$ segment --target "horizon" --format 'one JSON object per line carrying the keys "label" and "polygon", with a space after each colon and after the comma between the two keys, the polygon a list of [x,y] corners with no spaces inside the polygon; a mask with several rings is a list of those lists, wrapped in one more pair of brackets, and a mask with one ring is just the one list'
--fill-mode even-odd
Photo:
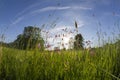
{"label": "horizon", "polygon": [[[11,42],[15,40],[17,36],[17,35],[21,34],[26,26],[36,26],[40,28],[42,28],[44,25],[43,31],[48,31],[50,32],[50,36],[53,36],[48,40],[46,40],[50,43],[54,43],[52,42],[56,34],[57,35],[67,34],[67,36],[64,42],[65,43],[69,41],[69,38],[74,37],[75,34],[69,34],[62,31],[62,30],[68,28],[66,29],[70,32],[71,31],[73,32],[75,28],[74,22],[77,21],[78,25],[78,32],[82,34],[85,41],[91,40],[90,41],[92,42],[91,46],[93,47],[98,46],[98,37],[97,32],[100,31],[100,35],[102,35],[107,36],[103,38],[107,41],[109,37],[113,37],[113,35],[118,36],[120,29],[119,31],[120,15],[120,11],[119,6],[120,0],[100,0],[102,1],[96,0],[64,0],[53,0],[55,1],[49,0],[35,0],[37,1],[31,0],[22,0],[18,1],[14,0],[9,1],[5,0],[0,0],[0,12],[1,10],[0,17],[0,35],[3,35],[4,33],[5,38],[4,42]],[[61,40],[57,38],[53,45],[55,46],[57,45],[57,41]],[[44,38],[48,37],[44,35]]]}

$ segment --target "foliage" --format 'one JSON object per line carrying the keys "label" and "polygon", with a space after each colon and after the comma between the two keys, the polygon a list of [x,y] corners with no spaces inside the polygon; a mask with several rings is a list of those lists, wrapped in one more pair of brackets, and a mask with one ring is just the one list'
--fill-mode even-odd
{"label": "foliage", "polygon": [[[80,51],[76,50],[64,51],[64,50],[60,52],[50,52],[46,51],[40,52],[36,50],[27,51],[7,48],[3,47],[3,52],[2,59],[0,65],[0,80],[120,80],[120,57],[119,53],[120,54],[116,48],[118,46],[114,45],[109,45],[102,48],[96,48],[94,49],[94,53],[92,53],[86,50],[82,50]],[[28,54],[25,54],[26,53]]]}
{"label": "foliage", "polygon": [[15,46],[16,47],[20,49],[32,49],[36,48],[39,43],[41,44],[41,49],[45,48],[44,47],[44,41],[40,34],[40,30],[41,31],[39,28],[31,26],[27,26],[29,27],[25,27],[24,30],[23,34],[18,35],[17,38],[13,43]]}
{"label": "foliage", "polygon": [[83,49],[83,44],[84,46],[83,41],[84,40],[82,35],[81,34],[77,34],[75,37],[74,48],[75,49]]}

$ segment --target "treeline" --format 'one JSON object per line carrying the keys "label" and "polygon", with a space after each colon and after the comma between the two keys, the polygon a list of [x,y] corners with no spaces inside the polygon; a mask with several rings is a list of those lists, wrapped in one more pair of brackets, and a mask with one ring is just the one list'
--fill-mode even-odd
{"label": "treeline", "polygon": [[[44,48],[44,41],[42,37],[41,36],[41,29],[37,27],[29,26],[27,27],[25,27],[23,33],[18,35],[17,38],[17,39],[10,43],[7,43],[1,42],[1,45],[4,46],[14,48],[26,50],[24,49],[34,49],[38,47],[43,50]],[[39,43],[39,47],[38,45]]]}
{"label": "treeline", "polygon": [[[23,50],[28,49],[33,49],[38,48],[42,50],[44,50],[45,45],[44,47],[44,41],[42,37],[41,36],[41,29],[39,27],[27,26],[26,28],[25,26],[23,33],[18,35],[16,40],[14,40],[14,41],[9,43],[5,43],[1,42],[2,46],[4,46],[12,48],[23,49]],[[73,49],[83,49],[84,43],[83,45],[83,40],[84,40],[82,35],[81,34],[77,34],[74,39],[75,39],[74,44],[73,42],[74,46],[73,44]]]}
{"label": "treeline", "polygon": [[[38,27],[31,26],[27,26],[26,28],[25,26],[23,33],[18,35],[16,39],[17,40],[12,41],[14,42],[7,43],[3,42],[4,41],[0,42],[0,46],[3,46],[12,48],[23,49],[23,50],[28,49],[32,49],[39,48],[40,50],[44,50],[45,49],[43,37],[42,39],[41,34],[41,29]],[[80,49],[84,49],[84,42],[83,44],[84,39],[82,35],[83,34],[76,34],[74,40],[73,50],[74,49],[79,50]],[[109,46],[110,45],[117,45],[117,49],[120,49],[120,40],[117,41],[113,44],[114,43],[109,44],[105,44],[104,46],[101,47]]]}

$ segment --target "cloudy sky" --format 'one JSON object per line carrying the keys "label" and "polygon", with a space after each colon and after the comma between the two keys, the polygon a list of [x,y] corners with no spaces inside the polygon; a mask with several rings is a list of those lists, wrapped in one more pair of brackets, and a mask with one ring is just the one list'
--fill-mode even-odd
{"label": "cloudy sky", "polygon": [[[14,41],[16,39],[17,35],[22,33],[24,29],[25,26],[30,26],[28,25],[36,26],[40,27],[45,26],[43,29],[44,31],[48,31],[51,37],[48,41],[52,41],[54,37],[53,35],[57,34],[58,35],[62,35],[62,29],[66,29],[67,27],[67,31],[73,31],[74,33],[75,25],[74,27],[74,23],[76,20],[78,24],[79,34],[80,32],[83,36],[85,41],[89,40],[92,41],[93,45],[92,43],[93,46],[97,45],[98,40],[97,35],[97,31],[102,32],[102,34],[105,34],[106,36],[105,38],[109,37],[113,32],[116,36],[119,32],[119,29],[118,29],[120,21],[120,0],[0,0],[0,35],[4,34],[5,36],[5,41],[8,42]],[[63,33],[66,34],[66,38],[69,38],[73,36],[73,34],[67,33]]]}

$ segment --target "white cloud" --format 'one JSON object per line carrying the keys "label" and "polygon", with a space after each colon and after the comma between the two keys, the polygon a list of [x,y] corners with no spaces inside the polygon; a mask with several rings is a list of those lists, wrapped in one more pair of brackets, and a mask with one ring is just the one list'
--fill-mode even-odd
{"label": "white cloud", "polygon": [[36,3],[34,4],[33,4],[24,9],[15,16],[14,18],[15,20],[9,25],[14,25],[18,23],[24,19],[27,15],[29,15],[31,14],[27,12],[30,12],[28,11],[35,7],[41,4],[42,3]]}
{"label": "white cloud", "polygon": [[58,10],[64,10],[72,8],[68,6],[63,7],[51,6],[48,7],[46,7],[39,9],[38,9],[32,12],[32,13],[36,13],[49,11]]}
{"label": "white cloud", "polygon": [[72,9],[83,10],[92,10],[92,8],[88,7],[83,7],[77,6],[73,6]]}
{"label": "white cloud", "polygon": [[[12,25],[14,25],[20,22],[20,21],[24,19],[24,17],[26,17],[26,15],[32,15],[37,13],[40,13],[40,12],[53,11],[53,10],[68,10],[69,8],[70,10],[91,10],[92,8],[89,8],[89,7],[80,7],[80,6],[63,6],[63,7],[58,7],[58,6],[48,6],[48,7],[44,7],[45,8],[37,9],[30,12],[30,13],[27,13],[27,11],[34,7],[39,5],[38,4],[35,4],[28,7],[19,13],[16,16],[15,18],[17,19],[12,22]],[[25,15],[26,14],[26,15]]]}
{"label": "white cloud", "polygon": [[25,16],[21,16],[19,17],[11,23],[13,24],[11,25],[14,25],[18,23],[25,18],[23,17]]}
{"label": "white cloud", "polygon": [[40,9],[41,12],[54,10],[62,10],[69,9],[72,8],[68,6],[62,7],[56,7],[52,6],[54,7],[50,6],[52,7],[47,7]]}
{"label": "white cloud", "polygon": [[80,28],[84,26],[85,25],[83,21],[79,19],[77,19],[74,21],[73,22],[73,28],[75,28],[75,22],[76,20],[78,27],[79,28]]}
{"label": "white cloud", "polygon": [[29,11],[33,9],[31,8],[33,8],[40,5],[42,3],[37,3],[33,4],[27,7],[17,14],[15,17],[18,17],[23,15],[28,14]]}
{"label": "white cloud", "polygon": [[69,10],[67,9],[76,10],[89,10],[93,9],[89,7],[85,7],[75,6],[64,6],[60,7],[56,6],[49,6],[47,7],[43,7],[45,8],[38,9],[30,13],[32,13],[32,14],[36,13],[49,11],[58,10]]}

